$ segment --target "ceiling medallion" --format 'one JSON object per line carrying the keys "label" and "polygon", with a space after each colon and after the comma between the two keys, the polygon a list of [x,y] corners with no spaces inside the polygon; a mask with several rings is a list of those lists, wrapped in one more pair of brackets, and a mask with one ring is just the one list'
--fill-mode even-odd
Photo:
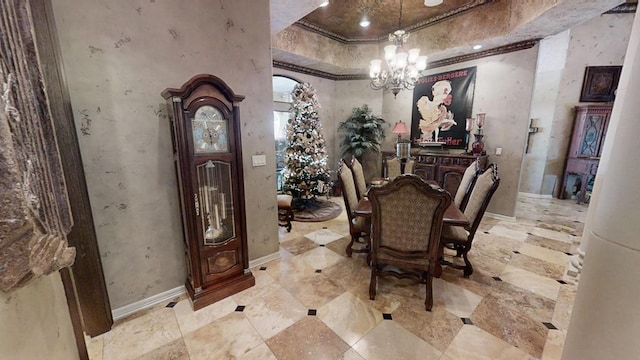
{"label": "ceiling medallion", "polygon": [[404,49],[404,45],[410,34],[401,29],[402,11],[402,0],[400,3],[400,12],[398,30],[389,35],[389,41],[393,43],[384,47],[384,51],[386,64],[387,69],[382,69],[382,60],[376,59],[370,61],[370,66],[371,88],[375,90],[391,90],[395,97],[403,88],[409,90],[413,89],[421,71],[425,70],[427,65],[427,56],[420,56],[420,48],[413,48],[407,51]]}

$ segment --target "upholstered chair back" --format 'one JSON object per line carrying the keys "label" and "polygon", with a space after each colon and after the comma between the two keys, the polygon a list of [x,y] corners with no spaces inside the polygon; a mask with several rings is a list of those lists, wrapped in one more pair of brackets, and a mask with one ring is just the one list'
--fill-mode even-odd
{"label": "upholstered chair back", "polygon": [[406,252],[421,252],[423,258],[422,263],[426,264],[424,259],[427,254],[436,256],[441,232],[444,212],[451,202],[450,194],[441,189],[434,189],[417,176],[408,174],[396,178],[386,186],[370,189],[369,196],[372,205],[373,227],[372,234],[374,251],[380,256],[385,257],[384,253],[388,250],[394,250]]}
{"label": "upholstered chair back", "polygon": [[352,170],[357,192],[357,198],[360,199],[365,196],[367,189],[363,168],[360,162],[354,157],[353,157],[351,161],[351,170]]}
{"label": "upholstered chair back", "polygon": [[408,158],[405,164],[404,173],[405,174],[413,174],[414,172],[415,164],[415,160],[414,158]]}
{"label": "upholstered chair back", "polygon": [[385,178],[392,180],[401,175],[401,161],[396,157],[391,157],[386,159],[385,164]]}
{"label": "upholstered chair back", "polygon": [[498,187],[500,181],[497,170],[497,164],[490,164],[484,172],[477,176],[474,183],[472,185],[471,193],[463,213],[471,223],[470,230],[470,237],[472,238],[476,230],[493,195]]}
{"label": "upholstered chair back", "polygon": [[466,168],[460,183],[453,200],[454,203],[459,209],[464,210],[463,206],[465,201],[470,196],[471,185],[478,170],[478,161],[476,160]]}
{"label": "upholstered chair back", "polygon": [[351,223],[353,216],[353,212],[356,207],[358,203],[358,198],[355,184],[352,172],[350,168],[342,161],[341,161],[338,172],[339,172],[339,176],[342,186],[343,196],[348,217]]}

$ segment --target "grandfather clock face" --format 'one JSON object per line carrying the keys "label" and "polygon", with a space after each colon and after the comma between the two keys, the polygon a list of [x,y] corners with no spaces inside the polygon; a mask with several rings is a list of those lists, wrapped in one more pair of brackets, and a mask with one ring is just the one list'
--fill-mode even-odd
{"label": "grandfather clock face", "polygon": [[228,132],[228,121],[218,109],[210,105],[204,105],[197,109],[192,120],[192,131],[195,154],[218,153],[225,153],[229,151]]}

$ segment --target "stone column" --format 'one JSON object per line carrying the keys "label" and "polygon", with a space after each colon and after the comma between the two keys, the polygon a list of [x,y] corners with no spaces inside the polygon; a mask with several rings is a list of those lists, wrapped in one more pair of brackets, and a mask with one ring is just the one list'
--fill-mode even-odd
{"label": "stone column", "polygon": [[638,186],[640,175],[640,165],[638,161],[638,137],[640,133],[640,103],[636,100],[640,89],[640,17],[636,17],[634,23],[621,77],[618,93],[604,147],[598,175],[600,186],[594,189],[595,202],[591,206],[585,238],[589,242],[562,358],[570,360],[607,359],[640,359],[640,312],[637,307],[640,296],[640,221],[639,213],[640,193]]}

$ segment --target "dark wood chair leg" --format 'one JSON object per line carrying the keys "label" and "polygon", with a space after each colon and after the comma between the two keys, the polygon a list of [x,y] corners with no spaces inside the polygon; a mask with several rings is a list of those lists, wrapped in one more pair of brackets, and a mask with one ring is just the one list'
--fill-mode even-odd
{"label": "dark wood chair leg", "polygon": [[377,279],[377,264],[373,263],[371,265],[371,277],[370,281],[369,294],[370,300],[375,300],[376,293]]}
{"label": "dark wood chair leg", "polygon": [[431,311],[433,304],[433,294],[432,289],[433,275],[429,273],[426,276],[426,291],[425,306],[425,310],[427,311]]}
{"label": "dark wood chair leg", "polygon": [[468,258],[467,252],[464,252],[463,254],[463,258],[465,263],[465,267],[463,271],[463,276],[468,279],[473,272],[473,268]]}
{"label": "dark wood chair leg", "polygon": [[345,252],[347,256],[348,257],[352,257],[353,250],[352,247],[358,236],[359,235],[351,234],[351,239],[347,246],[346,247]]}

